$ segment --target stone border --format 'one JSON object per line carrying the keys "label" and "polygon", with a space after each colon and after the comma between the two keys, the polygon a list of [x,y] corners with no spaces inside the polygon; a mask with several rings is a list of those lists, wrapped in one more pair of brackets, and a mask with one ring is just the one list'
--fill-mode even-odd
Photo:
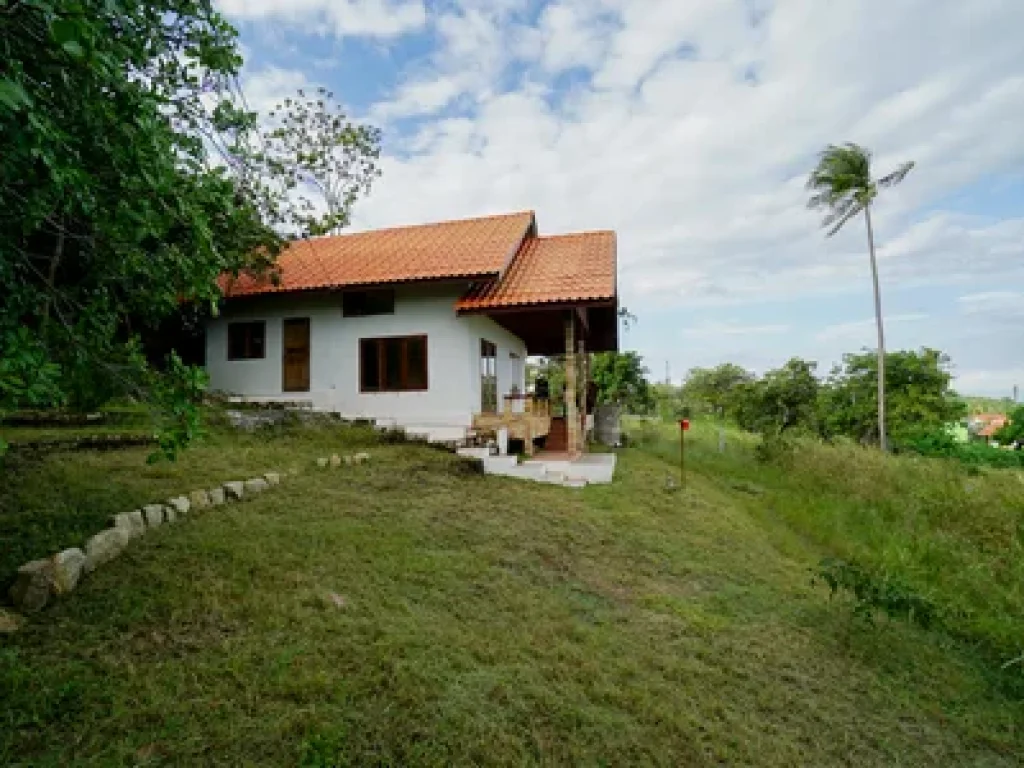
{"label": "stone border", "polygon": [[119,556],[132,540],[143,536],[148,530],[185,519],[191,512],[248,498],[280,484],[283,476],[273,470],[259,477],[238,481],[230,481],[208,490],[201,489],[138,509],[113,515],[111,520],[112,526],[88,539],[83,548],[74,547],[63,550],[50,557],[27,562],[18,569],[16,579],[10,590],[10,597],[16,608],[24,612],[35,612],[43,609],[53,596],[62,596],[73,591],[83,576],[89,574]]}
{"label": "stone border", "polygon": [[360,452],[352,455],[346,455],[343,457],[338,454],[334,454],[329,457],[321,457],[316,459],[316,463],[319,468],[325,468],[329,467],[336,468],[341,466],[342,464],[349,465],[361,464],[367,461],[371,458],[369,453],[364,452]]}

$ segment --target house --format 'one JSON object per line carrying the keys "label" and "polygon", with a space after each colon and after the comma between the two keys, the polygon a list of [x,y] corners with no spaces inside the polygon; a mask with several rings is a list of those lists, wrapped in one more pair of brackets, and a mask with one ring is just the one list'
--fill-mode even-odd
{"label": "house", "polygon": [[585,352],[617,350],[616,237],[610,230],[541,237],[533,211],[300,240],[290,243],[277,260],[278,279],[245,275],[220,280],[224,299],[219,316],[208,322],[205,360],[211,388],[256,401],[305,401],[315,408],[420,433],[434,440],[457,440],[472,430],[496,430],[504,425],[512,437],[524,439],[528,453],[542,438],[573,455],[583,451],[583,397],[567,397],[563,408],[555,410],[525,394],[525,366],[528,355],[567,355],[567,392],[581,392],[587,377]]}
{"label": "house", "polygon": [[1008,418],[1005,414],[989,413],[982,413],[971,416],[968,421],[968,429],[970,433],[987,442],[991,441],[996,433],[1004,426],[1008,423]]}

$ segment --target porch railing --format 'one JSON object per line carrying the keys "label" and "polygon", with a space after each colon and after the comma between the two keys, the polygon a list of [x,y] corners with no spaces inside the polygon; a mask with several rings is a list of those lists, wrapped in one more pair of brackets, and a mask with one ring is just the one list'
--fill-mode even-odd
{"label": "porch railing", "polygon": [[546,398],[538,398],[534,395],[526,393],[510,393],[503,396],[503,414],[524,414],[534,416],[550,416],[551,412],[550,400]]}

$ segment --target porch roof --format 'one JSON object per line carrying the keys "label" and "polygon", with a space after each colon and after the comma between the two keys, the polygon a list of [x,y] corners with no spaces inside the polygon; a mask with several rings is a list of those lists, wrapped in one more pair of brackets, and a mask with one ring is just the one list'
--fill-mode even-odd
{"label": "porch roof", "polygon": [[542,307],[556,305],[603,305],[616,300],[616,237],[613,231],[596,231],[564,235],[527,238],[506,272],[495,279],[478,282],[456,305],[456,310],[463,313],[512,308]]}

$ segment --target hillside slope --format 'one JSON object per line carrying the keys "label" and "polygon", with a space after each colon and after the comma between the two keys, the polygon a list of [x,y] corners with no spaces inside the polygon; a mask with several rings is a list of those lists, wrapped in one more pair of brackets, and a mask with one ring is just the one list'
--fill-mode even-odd
{"label": "hillside slope", "polygon": [[[809,583],[809,569],[826,550],[783,520],[752,509],[760,493],[698,467],[685,491],[665,490],[673,463],[636,449],[623,452],[617,484],[578,491],[471,474],[445,453],[410,445],[376,446],[370,464],[324,472],[311,464],[327,445],[343,451],[351,432],[309,436],[288,432],[238,440],[238,462],[298,469],[276,492],[157,530],[17,634],[0,639],[0,764],[94,763],[304,765],[595,763],[685,765],[1016,765],[1024,749],[1024,706],[1001,695],[979,667],[944,636],[892,621],[864,630]],[[141,470],[124,498],[145,496],[139,477],[156,470],[160,494],[215,454],[231,465],[231,438],[195,450],[179,469]],[[43,485],[78,461],[100,474],[103,462],[123,463],[139,453],[67,457],[20,469],[19,482]],[[76,491],[108,495],[119,474],[108,474],[105,489]]]}

